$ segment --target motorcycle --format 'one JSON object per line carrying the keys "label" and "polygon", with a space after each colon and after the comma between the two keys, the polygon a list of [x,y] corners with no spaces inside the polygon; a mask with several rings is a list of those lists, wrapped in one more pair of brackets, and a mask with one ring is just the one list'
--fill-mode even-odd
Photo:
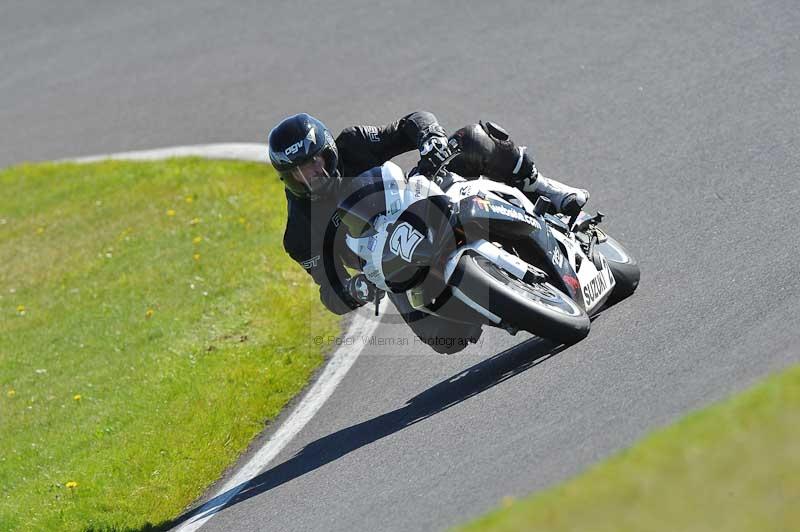
{"label": "motorcycle", "polygon": [[582,339],[590,332],[590,317],[608,305],[630,296],[636,290],[641,273],[636,261],[621,244],[599,228],[604,214],[590,215],[584,212],[571,217],[554,213],[546,196],[537,198],[535,205],[521,190],[484,178],[470,181],[445,171],[445,179],[432,180],[423,175],[405,175],[398,165],[388,162],[352,180],[348,192],[339,204],[339,217],[348,230],[344,241],[361,260],[361,270],[369,281],[382,290],[396,293],[405,292],[413,309],[461,323],[475,323],[501,328],[515,335],[520,329],[559,343],[572,344]]}

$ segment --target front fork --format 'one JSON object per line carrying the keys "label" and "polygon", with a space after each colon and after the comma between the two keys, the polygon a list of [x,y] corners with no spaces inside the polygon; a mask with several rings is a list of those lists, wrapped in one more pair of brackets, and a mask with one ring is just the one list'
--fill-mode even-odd
{"label": "front fork", "polygon": [[[576,219],[578,215],[570,219],[569,225],[581,244],[586,256],[590,258],[597,269],[602,269],[602,262],[599,254],[595,248],[595,244],[601,244],[607,241],[608,237],[604,232],[597,227],[603,220],[604,214],[598,211],[593,217],[586,217],[576,224]],[[585,234],[585,238],[580,237]]]}

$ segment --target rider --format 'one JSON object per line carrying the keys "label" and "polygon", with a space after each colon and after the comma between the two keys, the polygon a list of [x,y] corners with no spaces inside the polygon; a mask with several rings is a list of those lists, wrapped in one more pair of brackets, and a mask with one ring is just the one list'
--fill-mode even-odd
{"label": "rider", "polygon": [[[461,152],[447,165],[448,169],[463,177],[476,178],[482,175],[518,188],[527,194],[547,196],[556,210],[569,214],[579,211],[589,198],[587,190],[573,188],[541,175],[524,146],[516,146],[504,129],[491,122],[472,124],[459,129],[449,139],[433,114],[420,110],[382,127],[359,125],[346,128],[335,139],[322,122],[305,113],[289,116],[273,128],[269,135],[269,157],[284,184],[288,207],[288,217],[283,246],[291,257],[305,268],[320,287],[320,300],[333,313],[344,314],[373,300],[378,289],[366,280],[363,274],[350,275],[345,267],[358,268],[358,259],[342,243],[344,231],[338,231],[332,247],[323,249],[324,236],[332,224],[338,227],[339,221],[334,215],[339,199],[338,194],[342,183],[403,153],[418,149],[420,154],[419,172],[428,176],[452,153],[451,147]],[[404,294],[390,294],[390,298],[411,328],[421,340],[440,353],[454,353],[476,341],[482,331],[480,326],[452,322],[413,309]]]}

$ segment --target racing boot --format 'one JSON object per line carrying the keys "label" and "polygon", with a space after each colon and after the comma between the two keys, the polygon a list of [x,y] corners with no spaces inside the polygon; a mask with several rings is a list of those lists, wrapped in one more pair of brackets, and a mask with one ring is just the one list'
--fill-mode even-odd
{"label": "racing boot", "polygon": [[516,162],[510,173],[513,177],[509,180],[509,184],[518,188],[528,195],[547,197],[550,201],[553,209],[557,212],[572,216],[578,213],[587,202],[589,198],[589,192],[584,189],[575,188],[540,174],[532,158],[526,151],[526,146],[515,147],[511,142],[507,141],[508,146],[501,146],[507,150],[513,149],[515,154],[513,158],[506,155],[503,159],[510,165],[512,160]]}
{"label": "racing boot", "polygon": [[524,193],[538,196],[542,195],[548,198],[557,212],[572,216],[578,213],[587,202],[590,196],[588,190],[575,188],[550,178],[545,177],[535,170],[534,173],[530,178],[523,179],[519,187]]}

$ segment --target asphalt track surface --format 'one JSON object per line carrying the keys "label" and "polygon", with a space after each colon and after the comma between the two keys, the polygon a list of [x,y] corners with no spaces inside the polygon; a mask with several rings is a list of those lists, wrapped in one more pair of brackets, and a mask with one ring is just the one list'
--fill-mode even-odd
{"label": "asphalt track surface", "polygon": [[355,123],[384,123],[414,109],[431,109],[450,130],[477,119],[494,119],[534,150],[542,172],[591,189],[591,206],[608,214],[605,226],[639,258],[644,275],[636,295],[599,316],[588,339],[561,352],[526,336],[487,331],[481,343],[456,356],[438,356],[409,338],[407,329],[386,315],[375,336],[388,343],[409,339],[410,346],[369,346],[321,411],[263,473],[202,530],[438,530],[482,514],[506,495],[521,496],[560,482],[684,413],[724,397],[800,359],[800,269],[797,256],[800,191],[800,11],[793,0],[742,2],[486,2],[476,5],[444,1],[414,5],[374,0],[360,3],[316,1],[269,6],[261,2],[144,2],[115,6],[105,2],[5,2],[0,9],[0,164],[163,146],[228,141],[262,141],[269,126],[286,114],[305,110],[324,119],[333,130]]}

